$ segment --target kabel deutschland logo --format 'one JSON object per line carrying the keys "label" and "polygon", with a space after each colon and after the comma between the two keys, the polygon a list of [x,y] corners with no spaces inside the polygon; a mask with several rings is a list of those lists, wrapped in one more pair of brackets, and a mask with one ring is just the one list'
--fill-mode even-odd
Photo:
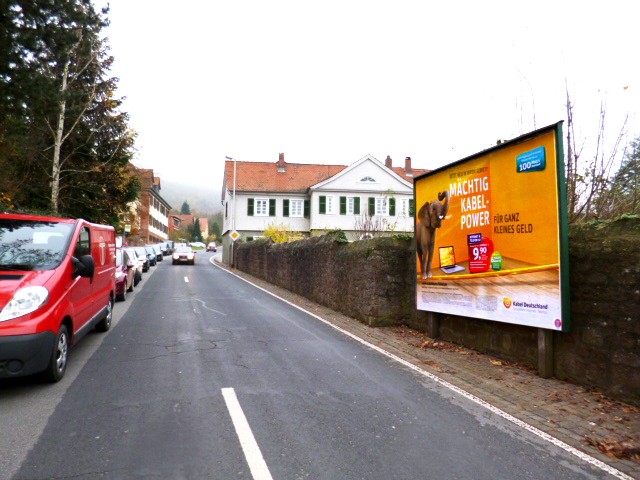
{"label": "kabel deutschland logo", "polygon": [[512,303],[511,299],[507,297],[506,297],[504,298],[503,299],[503,303],[504,305],[507,309],[511,307]]}

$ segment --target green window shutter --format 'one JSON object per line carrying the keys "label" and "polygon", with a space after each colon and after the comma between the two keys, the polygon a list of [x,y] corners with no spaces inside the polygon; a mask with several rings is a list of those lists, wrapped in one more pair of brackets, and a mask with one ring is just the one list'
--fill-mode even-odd
{"label": "green window shutter", "polygon": [[247,215],[249,216],[253,216],[254,214],[254,204],[255,200],[253,198],[249,198],[248,200],[247,207]]}
{"label": "green window shutter", "polygon": [[345,215],[346,214],[347,206],[347,199],[345,196],[341,196],[340,199],[340,213],[341,215]]}
{"label": "green window shutter", "polygon": [[410,199],[409,202],[409,216],[415,217],[415,199]]}
{"label": "green window shutter", "polygon": [[269,216],[275,216],[276,214],[276,200],[274,199],[269,199]]}
{"label": "green window shutter", "polygon": [[283,199],[283,216],[288,218],[289,214],[290,200],[288,199]]}
{"label": "green window shutter", "polygon": [[308,200],[304,200],[304,214],[303,214],[305,218],[309,218],[310,214],[310,201]]}
{"label": "green window shutter", "polygon": [[359,215],[360,213],[360,197],[354,197],[354,214]]}
{"label": "green window shutter", "polygon": [[368,200],[368,212],[370,216],[374,216],[375,214],[375,198],[373,197],[369,197]]}
{"label": "green window shutter", "polygon": [[396,214],[396,202],[395,198],[390,198],[389,201],[389,215],[391,216],[395,216]]}
{"label": "green window shutter", "polygon": [[320,196],[319,199],[319,213],[322,214],[326,214],[326,196]]}

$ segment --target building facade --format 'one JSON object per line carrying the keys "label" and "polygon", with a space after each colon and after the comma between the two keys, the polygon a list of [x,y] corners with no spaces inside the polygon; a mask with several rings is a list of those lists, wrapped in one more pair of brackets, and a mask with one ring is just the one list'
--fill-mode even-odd
{"label": "building facade", "polygon": [[169,218],[171,207],[167,201],[160,196],[161,185],[160,178],[154,175],[152,169],[143,169],[131,166],[131,173],[137,176],[141,185],[141,191],[138,199],[130,205],[131,228],[129,235],[128,243],[132,245],[140,245],[161,242],[169,239]]}
{"label": "building facade", "polygon": [[337,229],[344,231],[350,241],[376,235],[398,232],[413,232],[414,225],[413,204],[413,176],[427,172],[422,169],[412,169],[410,158],[405,159],[405,168],[393,167],[389,156],[383,163],[368,155],[348,166],[338,165],[290,164],[285,162],[284,154],[280,154],[278,162],[242,162],[226,160],[222,197],[224,209],[223,222],[223,260],[230,263],[233,232],[244,240],[251,240],[263,236],[265,230],[272,226],[298,233],[302,236],[318,235]]}

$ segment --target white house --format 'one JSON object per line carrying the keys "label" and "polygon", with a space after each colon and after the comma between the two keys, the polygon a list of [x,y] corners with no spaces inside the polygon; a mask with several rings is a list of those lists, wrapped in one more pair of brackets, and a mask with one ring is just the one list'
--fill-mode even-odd
{"label": "white house", "polygon": [[426,172],[422,169],[412,169],[410,157],[406,157],[404,168],[392,166],[391,158],[387,157],[385,164],[368,155],[348,166],[286,163],[282,152],[277,162],[252,162],[229,160],[225,162],[222,197],[224,207],[223,224],[223,249],[225,263],[230,261],[231,234],[235,232],[245,240],[261,237],[268,226],[276,226],[308,236],[322,234],[330,230],[341,229],[352,240],[380,233],[413,232],[414,223],[413,206],[413,177]]}
{"label": "white house", "polygon": [[410,212],[413,199],[413,183],[400,175],[371,156],[367,155],[335,175],[309,188],[309,194],[311,202],[311,214],[309,220],[309,229],[311,233],[337,229],[343,230],[350,239],[369,236],[374,232],[413,232],[414,220]]}

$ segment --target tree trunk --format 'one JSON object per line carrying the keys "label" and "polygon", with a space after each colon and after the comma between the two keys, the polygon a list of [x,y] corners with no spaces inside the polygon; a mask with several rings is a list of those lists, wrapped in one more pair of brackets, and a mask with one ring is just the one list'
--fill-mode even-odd
{"label": "tree trunk", "polygon": [[61,161],[60,160],[61,149],[63,141],[65,113],[66,111],[66,103],[65,96],[67,88],[67,80],[69,69],[69,61],[67,61],[64,66],[60,92],[59,110],[56,129],[54,133],[54,144],[53,153],[52,172],[51,195],[51,207],[54,214],[58,213],[59,202]]}

